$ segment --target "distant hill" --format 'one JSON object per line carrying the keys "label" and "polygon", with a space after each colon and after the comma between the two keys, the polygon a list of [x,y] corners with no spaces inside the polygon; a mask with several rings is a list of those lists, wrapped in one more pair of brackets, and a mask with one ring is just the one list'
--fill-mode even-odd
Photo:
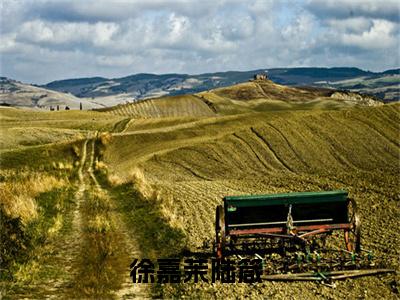
{"label": "distant hill", "polygon": [[62,111],[67,107],[70,109],[80,109],[80,103],[82,103],[83,109],[91,109],[99,107],[101,106],[97,104],[77,97],[72,94],[56,91],[23,83],[4,77],[0,77],[0,106],[8,106],[30,108],[51,109],[49,108],[57,109],[57,105]]}
{"label": "distant hill", "polygon": [[294,87],[314,87],[355,92],[370,95],[378,98],[385,102],[400,101],[400,69],[394,69],[379,73],[370,72],[355,68],[277,68],[273,69],[261,69],[241,72],[235,71],[208,73],[196,75],[180,74],[165,74],[159,75],[142,73],[119,78],[110,79],[101,77],[82,78],[54,81],[42,86],[31,85],[23,83],[4,77],[0,77],[0,106],[14,106],[49,109],[58,105],[63,108],[67,106],[73,109],[79,108],[79,103],[83,104],[84,109],[108,107],[135,101],[134,100],[191,94],[195,94],[211,90],[248,82],[253,78],[254,74],[265,73],[274,83]]}
{"label": "distant hill", "polygon": [[159,75],[142,73],[120,78],[109,79],[100,77],[72,79],[51,82],[43,86],[48,89],[70,93],[78,97],[107,97],[113,95],[119,95],[124,101],[136,99],[140,99],[196,93],[215,88],[223,87],[245,82],[252,78],[254,74],[266,72],[271,80],[277,83],[294,86],[314,86],[348,90],[373,95],[387,102],[400,100],[400,68],[378,73],[367,71],[356,68],[275,68],[273,69],[262,69],[247,71],[235,71],[208,73],[196,75],[180,74],[165,74]]}

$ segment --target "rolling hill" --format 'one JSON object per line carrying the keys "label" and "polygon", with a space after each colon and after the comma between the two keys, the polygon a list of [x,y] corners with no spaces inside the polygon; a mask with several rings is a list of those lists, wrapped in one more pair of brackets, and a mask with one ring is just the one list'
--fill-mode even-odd
{"label": "rolling hill", "polygon": [[269,80],[253,80],[253,81],[242,83],[227,87],[219,88],[191,95],[184,95],[164,97],[153,99],[148,99],[128,104],[123,104],[112,107],[100,109],[99,111],[105,111],[113,114],[138,118],[178,117],[205,116],[220,115],[268,111],[291,110],[328,109],[338,109],[355,106],[372,106],[383,105],[376,98],[351,92],[339,91],[321,88],[298,88],[277,84]]}

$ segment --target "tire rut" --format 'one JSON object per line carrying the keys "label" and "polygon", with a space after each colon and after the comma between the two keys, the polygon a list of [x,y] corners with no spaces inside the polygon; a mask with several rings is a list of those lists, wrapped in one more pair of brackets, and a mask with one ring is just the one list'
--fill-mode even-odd
{"label": "tire rut", "polygon": [[241,137],[235,133],[232,135],[239,140],[250,149],[250,151],[254,154],[258,161],[266,170],[271,171],[272,171],[272,168],[265,163],[261,157],[253,148],[250,144]]}
{"label": "tire rut", "polygon": [[97,190],[101,190],[101,188],[93,172],[93,168],[95,159],[94,157],[95,155],[95,144],[97,135],[97,131],[95,134],[95,136],[91,141],[91,152],[89,164],[88,170],[87,170],[90,177],[92,179],[93,183]]}
{"label": "tire rut", "polygon": [[208,181],[212,180],[201,175],[195,172],[190,168],[180,163],[174,161],[170,161],[158,159],[159,162],[161,162],[169,164],[173,164],[178,166],[184,169],[190,173],[197,178],[200,179]]}
{"label": "tire rut", "polygon": [[359,170],[359,167],[354,164],[341,154],[335,147],[338,143],[335,139],[334,139],[327,133],[321,130],[320,128],[314,127],[309,124],[305,123],[304,126],[309,130],[315,134],[315,136],[319,138],[321,142],[320,141],[321,145],[325,145],[329,152],[332,157],[333,158],[338,162],[341,167],[345,167],[353,170]]}
{"label": "tire rut", "polygon": [[298,160],[304,164],[308,169],[309,167],[309,166],[303,158],[297,152],[287,138],[282,132],[282,131],[277,128],[273,125],[269,123],[266,123],[266,125],[267,125],[278,133],[286,143],[291,151],[294,153]]}
{"label": "tire rut", "polygon": [[295,173],[292,168],[281,159],[273,149],[269,142],[260,134],[252,127],[250,129],[255,136],[266,146],[265,148],[269,150],[269,151],[276,161],[280,163],[284,168],[292,173]]}
{"label": "tire rut", "polygon": [[363,120],[359,118],[354,118],[356,121],[366,126],[372,130],[380,136],[385,139],[391,144],[398,148],[400,147],[400,143],[396,142],[391,139],[385,134],[379,130],[377,128],[367,121]]}

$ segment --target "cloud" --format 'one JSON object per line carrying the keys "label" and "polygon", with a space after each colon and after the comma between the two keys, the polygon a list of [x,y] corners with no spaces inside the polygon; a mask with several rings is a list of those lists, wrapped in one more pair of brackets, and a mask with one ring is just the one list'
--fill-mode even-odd
{"label": "cloud", "polygon": [[244,1],[234,0],[197,1],[181,0],[162,1],[118,0],[68,0],[2,0],[2,10],[0,44],[1,72],[4,76],[39,83],[69,77],[93,76],[116,77],[139,72],[168,73],[174,72],[195,73],[231,70],[245,70],[274,67],[297,66],[354,66],[376,70],[398,67],[399,23],[396,19],[396,2],[389,1],[383,5],[376,5],[371,1],[317,1],[313,0],[294,2],[286,0],[279,1],[265,0]]}
{"label": "cloud", "polygon": [[[365,66],[375,66],[371,69],[379,68],[379,64],[388,66],[391,62],[394,68],[399,66],[398,52],[400,48],[400,3],[396,0],[389,0],[381,2],[372,0],[355,0],[351,1],[341,0],[311,0],[305,5],[305,9],[311,13],[320,24],[320,33],[317,40],[318,46],[314,48],[314,53],[326,53],[327,58],[329,53],[336,56],[338,60],[349,61],[351,57],[353,61],[363,61]],[[375,64],[370,61],[377,59]]]}
{"label": "cloud", "polygon": [[350,17],[352,18],[342,19],[330,19],[326,21],[326,23],[329,27],[334,28],[340,32],[344,32],[358,34],[371,30],[374,21],[368,18],[360,17]]}
{"label": "cloud", "polygon": [[46,21],[38,20],[29,21],[22,24],[16,34],[16,40],[20,42],[24,42],[45,45],[43,46],[59,45],[64,44],[62,45],[70,46],[82,42],[87,43],[96,47],[108,45],[112,39],[113,35],[117,33],[119,28],[118,24],[110,23],[98,22],[94,24],[86,23],[70,23],[64,22],[54,23],[50,23]]}
{"label": "cloud", "polygon": [[341,36],[341,41],[344,45],[355,46],[366,49],[386,49],[395,47],[399,45],[398,38],[394,34],[395,29],[395,25],[391,22],[384,20],[373,20],[372,25],[369,29],[364,31],[360,33],[346,33]]}
{"label": "cloud", "polygon": [[400,22],[400,4],[398,0],[387,0],[383,1],[369,0],[310,0],[305,7],[316,16],[322,19],[344,19],[358,17],[364,17],[376,19],[383,19],[395,22]]}

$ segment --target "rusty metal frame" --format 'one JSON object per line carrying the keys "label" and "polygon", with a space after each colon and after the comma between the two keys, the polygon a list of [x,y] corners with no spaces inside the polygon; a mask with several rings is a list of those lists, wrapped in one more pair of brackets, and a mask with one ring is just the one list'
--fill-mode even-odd
{"label": "rusty metal frame", "polygon": [[300,232],[307,231],[307,232],[297,236],[296,234],[289,234],[285,235],[286,227],[261,228],[253,229],[243,229],[229,230],[227,234],[229,236],[234,236],[249,235],[254,234],[256,235],[261,234],[266,236],[288,238],[292,238],[295,236],[302,238],[309,236],[315,235],[336,230],[344,230],[346,231],[351,229],[351,223],[342,223],[340,224],[328,224],[316,225],[298,226],[295,228],[295,232]]}

